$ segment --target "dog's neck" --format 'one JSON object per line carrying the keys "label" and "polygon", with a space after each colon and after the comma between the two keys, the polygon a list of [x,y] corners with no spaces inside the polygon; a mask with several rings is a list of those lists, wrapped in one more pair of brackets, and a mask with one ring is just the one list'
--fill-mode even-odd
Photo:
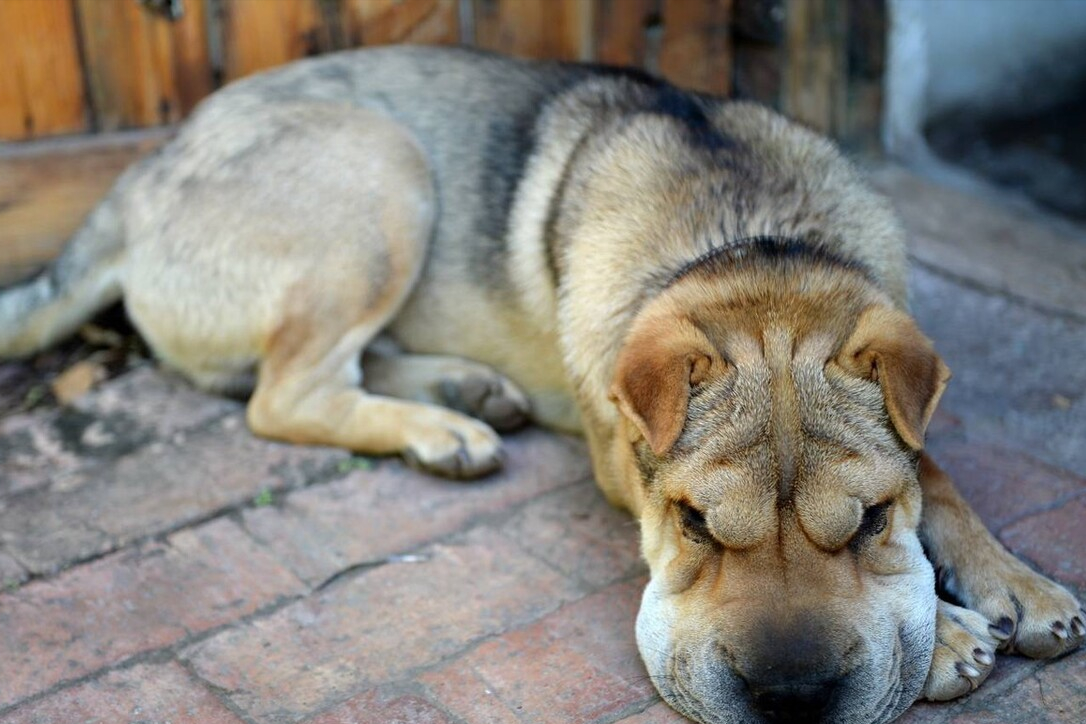
{"label": "dog's neck", "polygon": [[669,287],[691,274],[699,273],[720,274],[753,256],[771,260],[791,259],[821,263],[827,263],[862,273],[870,279],[872,275],[858,261],[845,258],[826,248],[819,238],[812,236],[803,239],[790,236],[758,235],[737,238],[715,246],[679,266],[666,280],[664,287]]}

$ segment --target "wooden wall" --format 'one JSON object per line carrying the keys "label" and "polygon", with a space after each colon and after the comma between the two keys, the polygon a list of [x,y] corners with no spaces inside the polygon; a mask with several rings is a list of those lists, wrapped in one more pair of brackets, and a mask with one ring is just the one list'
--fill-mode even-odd
{"label": "wooden wall", "polygon": [[[173,21],[135,0],[0,0],[0,285],[22,278],[53,257],[125,166],[166,139],[169,126],[183,118],[201,98],[227,81],[298,58],[346,48],[393,43],[463,44],[530,57],[545,57],[642,66],[688,88],[760,100],[836,137],[852,148],[878,148],[885,28],[885,0],[146,0],[162,8],[182,6],[185,12]],[[65,135],[77,137],[74,142],[38,144],[17,142]],[[110,134],[117,129],[153,129],[144,134]]]}
{"label": "wooden wall", "polygon": [[[199,99],[224,82],[297,58],[351,47],[401,42],[469,45],[525,56],[640,65],[684,86],[715,93],[759,99],[857,146],[877,142],[885,29],[885,0],[180,0],[184,15],[173,21],[137,0],[0,0],[0,140],[25,140],[60,134],[98,132],[172,124],[185,116]],[[146,4],[169,6],[169,0],[147,0]]]}

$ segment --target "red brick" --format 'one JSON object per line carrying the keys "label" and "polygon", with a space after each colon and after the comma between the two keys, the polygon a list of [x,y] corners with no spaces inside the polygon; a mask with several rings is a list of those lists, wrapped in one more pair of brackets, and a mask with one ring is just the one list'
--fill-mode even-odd
{"label": "red brick", "polygon": [[246,430],[241,416],[233,415],[168,442],[153,443],[111,462],[74,471],[65,488],[37,489],[11,499],[0,511],[0,529],[5,549],[32,572],[49,574],[75,561],[114,550],[131,540],[165,531],[250,500],[262,490],[296,487],[334,467],[347,454],[343,451],[281,444],[255,438]]}
{"label": "red brick", "polygon": [[952,411],[941,406],[936,408],[929,422],[926,432],[927,443],[937,443],[946,437],[958,435],[964,431],[964,424],[961,418]]}
{"label": "red brick", "polygon": [[999,696],[977,701],[965,701],[961,711],[948,719],[949,724],[1021,724],[1025,722],[1035,722],[1047,724],[1082,724],[1086,719],[1086,651],[1050,664],[1037,673],[1003,692]]}
{"label": "red brick", "polygon": [[133,451],[155,439],[166,440],[198,427],[239,408],[239,403],[201,393],[179,379],[149,367],[144,367],[111,381],[74,402],[71,408],[43,410],[0,420],[0,493],[21,491],[44,486],[67,489],[78,483],[76,472]]}
{"label": "red brick", "polygon": [[4,553],[0,553],[0,591],[17,586],[27,580],[29,574],[17,561]]}
{"label": "red brick", "polygon": [[65,476],[79,467],[82,461],[80,456],[66,446],[54,424],[57,414],[53,409],[26,414],[22,414],[0,419],[0,495],[8,495],[42,487],[54,482],[63,485]]}
{"label": "red brick", "polygon": [[98,679],[51,694],[44,698],[13,710],[5,716],[0,716],[0,724],[81,724],[85,723],[120,724],[242,724],[242,720],[225,708],[212,693],[195,682],[175,662],[161,665],[140,664],[128,669],[108,673]]}
{"label": "red brick", "polygon": [[689,720],[676,712],[664,703],[659,702],[640,713],[619,720],[619,724],[689,724]]}
{"label": "red brick", "polygon": [[640,659],[634,639],[634,623],[644,581],[614,585],[581,601],[565,607],[530,627],[509,632],[484,644],[438,671],[422,675],[420,679],[446,709],[465,720],[475,721],[477,703],[483,698],[487,714],[481,721],[505,724],[517,721],[534,724],[576,724],[612,720],[626,711],[638,709],[658,698]]}
{"label": "red brick", "polygon": [[1063,582],[1086,589],[1086,558],[1083,554],[1086,549],[1086,496],[1081,496],[1053,510],[1028,517],[1004,529],[999,537],[1012,551],[1033,561],[1047,573]]}
{"label": "red brick", "polygon": [[263,619],[221,633],[186,650],[184,654],[202,678],[230,692],[231,701],[249,716],[262,721],[293,721],[322,710],[356,692],[403,677],[408,672],[455,654],[476,640],[534,621],[577,595],[573,585],[493,531],[478,530],[460,542],[437,546],[424,552],[418,562],[391,563],[338,582]]}
{"label": "red brick", "polygon": [[974,708],[983,702],[997,697],[1006,691],[1017,686],[1043,665],[1036,661],[1018,656],[1006,656],[1001,654],[997,656],[996,666],[991,674],[976,691],[965,697],[949,702],[917,702],[898,719],[894,724],[945,724],[963,711]]}
{"label": "red brick", "polygon": [[71,570],[54,579],[32,582],[15,592],[0,596],[0,660],[0,707],[11,704],[65,680],[81,677],[138,653],[169,646],[191,634],[229,623],[302,588],[300,583],[243,534],[233,522],[221,520],[171,536],[165,543],[150,543]]}
{"label": "red brick", "polygon": [[522,724],[522,720],[514,712],[495,692],[487,681],[471,667],[455,664],[435,674],[424,675],[423,680],[436,699],[442,702],[468,721],[477,722],[481,724]]}
{"label": "red brick", "polygon": [[196,428],[231,412],[240,411],[241,403],[227,398],[203,393],[181,378],[156,367],[144,366],[117,378],[73,402],[72,407],[97,417],[108,417],[120,414],[134,421],[143,429],[153,434],[154,439],[165,440],[179,432]]}
{"label": "red brick", "polygon": [[1047,465],[1024,453],[1000,446],[954,442],[949,444],[935,444],[932,448],[935,461],[951,475],[963,495],[991,529],[996,530],[1012,521],[1086,490],[1086,479],[1064,470]]}
{"label": "red brick", "polygon": [[915,703],[900,717],[894,720],[894,724],[945,724],[952,715],[951,713],[954,703],[938,703],[921,701]]}
{"label": "red brick", "polygon": [[[413,695],[397,695],[375,690],[366,692],[347,701],[314,718],[304,720],[306,724],[454,724],[446,715],[423,698]],[[476,717],[472,721],[482,721]]]}
{"label": "red brick", "polygon": [[279,507],[248,510],[244,515],[245,525],[252,535],[267,545],[303,579],[314,584],[347,567],[361,563],[379,561],[395,553],[414,549],[467,527],[474,520],[503,511],[542,493],[587,477],[591,470],[582,442],[533,429],[505,439],[506,462],[502,471],[481,481],[463,482],[443,480],[407,469],[397,461],[382,461],[373,470],[356,472],[342,480],[290,494]]}
{"label": "red brick", "polygon": [[528,504],[502,528],[503,532],[533,554],[593,588],[599,588],[647,571],[640,558],[638,523],[632,516],[611,506],[593,482],[587,480],[582,483],[556,492]]}

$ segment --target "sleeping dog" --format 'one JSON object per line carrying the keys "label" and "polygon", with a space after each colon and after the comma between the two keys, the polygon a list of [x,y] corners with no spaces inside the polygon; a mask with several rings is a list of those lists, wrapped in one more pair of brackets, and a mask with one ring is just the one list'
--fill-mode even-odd
{"label": "sleeping dog", "polygon": [[[1085,630],[1077,602],[1066,590],[1026,568],[996,542],[923,449],[924,433],[950,373],[907,312],[903,235],[893,213],[828,141],[760,107],[689,93],[640,72],[584,65],[519,61],[471,51],[415,47],[364,50],[306,60],[232,84],[205,101],[167,146],[127,171],[50,270],[0,295],[0,356],[27,355],[68,334],[98,309],[123,297],[128,314],[161,361],[208,390],[251,393],[246,416],[253,433],[283,440],[340,446],[368,454],[395,454],[437,475],[474,478],[500,465],[500,431],[529,421],[587,436],[597,482],[610,500],[638,517],[650,576],[635,630],[644,662],[662,696],[679,712],[704,723],[791,722],[890,722],[916,698],[949,699],[973,690],[990,672],[997,647],[1036,657],[1055,657],[1081,644]],[[932,566],[942,570],[953,603],[938,599]]]}

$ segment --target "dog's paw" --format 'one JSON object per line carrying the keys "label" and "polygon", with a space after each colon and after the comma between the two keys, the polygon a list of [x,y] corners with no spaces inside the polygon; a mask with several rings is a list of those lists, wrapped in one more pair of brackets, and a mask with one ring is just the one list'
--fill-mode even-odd
{"label": "dog's paw", "polygon": [[447,406],[481,420],[499,431],[511,431],[528,423],[530,410],[529,401],[516,385],[503,376],[496,373],[490,374],[470,373],[464,376],[444,379],[439,384],[442,401]]}
{"label": "dog's paw", "polygon": [[1062,586],[1035,572],[1008,552],[1002,550],[980,571],[975,570],[968,580],[955,580],[956,593],[965,605],[986,617],[990,623],[989,632],[1000,640],[999,650],[1022,654],[1032,658],[1049,658],[1059,656],[1080,646],[1086,638],[1086,616],[1076,598]]}
{"label": "dog's paw", "polygon": [[923,698],[935,701],[944,701],[956,698],[975,690],[990,674],[994,666],[997,640],[989,630],[989,624],[985,617],[973,611],[956,606],[940,600],[938,606],[936,629],[936,643],[931,668],[922,693]]}
{"label": "dog's paw", "polygon": [[501,441],[497,433],[486,424],[453,412],[443,411],[439,421],[432,426],[412,436],[402,454],[405,461],[411,466],[439,476],[457,479],[467,479],[479,477],[498,469],[502,463]]}

